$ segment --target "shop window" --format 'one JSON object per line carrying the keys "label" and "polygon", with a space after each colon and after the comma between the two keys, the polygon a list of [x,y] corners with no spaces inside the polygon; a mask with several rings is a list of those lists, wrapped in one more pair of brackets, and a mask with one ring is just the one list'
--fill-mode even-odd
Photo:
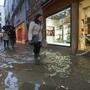
{"label": "shop window", "polygon": [[90,50],[90,0],[82,0],[79,4],[79,45],[78,43],[79,48],[77,49],[82,50],[87,50],[85,51]]}
{"label": "shop window", "polygon": [[66,46],[70,46],[71,40],[70,36],[71,34],[71,21],[70,23],[71,20],[70,19],[71,15],[70,17],[71,13],[70,15],[71,8],[68,8],[55,14],[46,18],[46,39],[48,44],[52,44]]}

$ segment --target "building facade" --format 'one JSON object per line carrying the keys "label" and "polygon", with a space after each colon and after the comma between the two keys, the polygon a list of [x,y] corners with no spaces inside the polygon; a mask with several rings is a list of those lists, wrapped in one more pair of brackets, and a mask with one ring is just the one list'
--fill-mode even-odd
{"label": "building facade", "polygon": [[5,5],[5,10],[6,14],[5,12],[5,18],[6,24],[14,25],[14,26],[16,30],[16,42],[19,43],[25,44],[25,43],[27,39],[26,34],[27,34],[26,21],[26,12],[27,8],[25,7],[27,6],[26,3],[27,5],[26,1],[28,0],[5,0],[4,7]]}
{"label": "building facade", "polygon": [[6,0],[4,1],[5,13],[5,24],[10,24],[10,20],[12,11],[12,0]]}
{"label": "building facade", "polygon": [[62,51],[66,51],[65,50],[70,52],[74,54],[79,50],[86,50],[88,46],[89,50],[90,50],[90,43],[89,41],[89,45],[87,45],[86,40],[85,34],[86,35],[90,36],[90,19],[89,21],[90,17],[90,0],[49,0],[47,3],[42,6],[43,12],[44,18],[45,16],[46,26],[46,38],[47,42],[50,46],[51,47],[59,49]]}
{"label": "building facade", "polygon": [[[13,24],[16,28],[17,42],[20,43],[25,43],[27,40],[27,36],[29,24],[32,19],[33,21],[33,19],[37,13],[42,13],[44,16],[44,31],[43,36],[45,36],[47,42],[49,47],[52,48],[54,48],[63,51],[68,51],[74,54],[79,50],[86,50],[88,46],[89,50],[90,48],[90,44],[86,42],[86,35],[89,36],[90,36],[90,0],[5,0],[6,14],[6,23],[9,22],[7,23]],[[10,2],[8,5],[7,3],[10,1]],[[6,9],[9,8],[8,10]]]}
{"label": "building facade", "polygon": [[2,31],[2,28],[5,24],[5,15],[4,10],[4,6],[0,6],[0,31]]}
{"label": "building facade", "polygon": [[[5,4],[4,2],[5,8],[5,13],[6,11],[5,15],[6,14],[5,18],[6,24],[10,24],[15,26],[16,30],[16,42],[19,43],[25,44],[28,38],[27,37],[28,29],[30,21],[31,21],[38,12],[41,12],[40,5],[41,0],[36,1],[38,0],[5,0]],[[8,7],[8,11],[7,9]]]}

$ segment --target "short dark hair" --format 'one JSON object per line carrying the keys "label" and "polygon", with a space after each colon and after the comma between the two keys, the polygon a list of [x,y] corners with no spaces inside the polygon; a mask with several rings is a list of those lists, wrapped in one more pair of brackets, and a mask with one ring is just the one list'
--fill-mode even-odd
{"label": "short dark hair", "polygon": [[34,20],[36,24],[37,22],[37,24],[41,22],[37,19],[41,16],[43,15],[39,13],[39,14],[36,15]]}

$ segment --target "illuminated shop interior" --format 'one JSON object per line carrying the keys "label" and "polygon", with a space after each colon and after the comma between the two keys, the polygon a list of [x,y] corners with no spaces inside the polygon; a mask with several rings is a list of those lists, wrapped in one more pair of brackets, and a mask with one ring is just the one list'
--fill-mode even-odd
{"label": "illuminated shop interior", "polygon": [[82,50],[90,50],[90,0],[82,0],[82,2],[80,2],[79,7],[79,49]]}
{"label": "illuminated shop interior", "polygon": [[50,16],[46,18],[46,39],[48,44],[60,45],[65,46],[70,46],[71,44],[71,19],[70,21],[71,15],[71,8],[69,8],[71,7],[67,8],[57,13],[55,13],[55,14]]}

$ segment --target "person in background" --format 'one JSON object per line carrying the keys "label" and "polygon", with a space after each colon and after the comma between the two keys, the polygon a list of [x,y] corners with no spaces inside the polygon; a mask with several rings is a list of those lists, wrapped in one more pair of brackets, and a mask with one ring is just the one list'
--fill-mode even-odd
{"label": "person in background", "polygon": [[8,33],[10,42],[10,43],[13,50],[16,42],[16,34],[14,26],[12,26],[8,27],[10,28]]}
{"label": "person in background", "polygon": [[4,49],[8,49],[9,47],[9,40],[8,31],[6,29],[3,33],[3,37],[4,45]]}
{"label": "person in background", "polygon": [[4,33],[0,32],[0,43],[2,43],[3,34]]}
{"label": "person in background", "polygon": [[[33,47],[34,57],[36,61],[35,63],[38,63],[38,60],[40,55],[40,51],[42,44],[41,46],[42,38],[42,31],[43,25],[42,24],[43,20],[43,16],[41,14],[37,14],[34,20],[35,21],[31,21],[29,27],[28,38],[29,42],[33,45],[34,49]],[[35,35],[39,36],[37,37],[38,39],[37,43],[35,43],[33,42],[32,44],[33,37]]]}

